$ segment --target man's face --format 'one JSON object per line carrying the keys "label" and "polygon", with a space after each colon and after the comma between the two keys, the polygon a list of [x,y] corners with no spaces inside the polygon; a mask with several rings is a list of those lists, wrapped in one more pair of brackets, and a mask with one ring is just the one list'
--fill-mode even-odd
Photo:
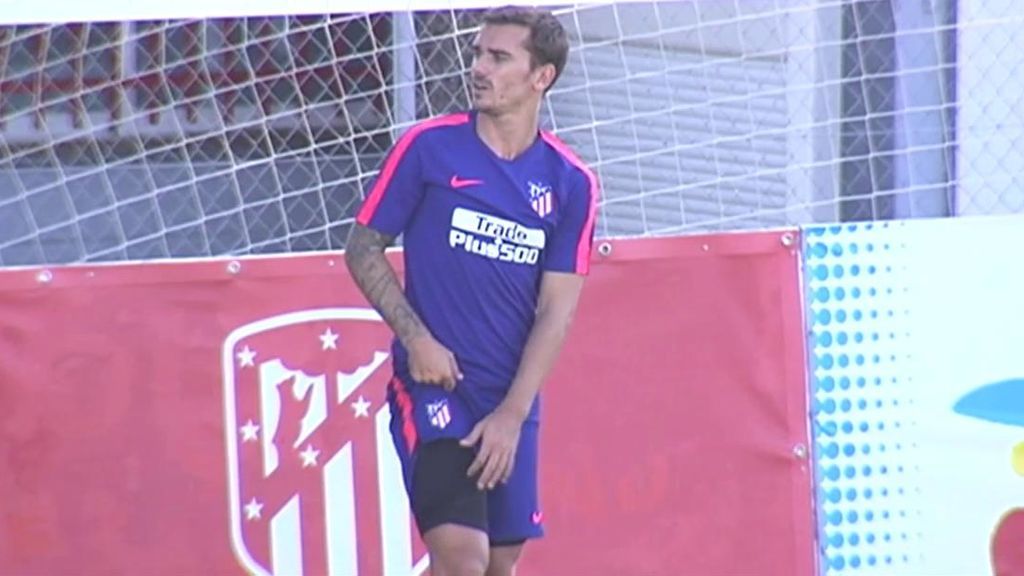
{"label": "man's face", "polygon": [[471,86],[474,106],[483,113],[502,114],[518,110],[527,106],[536,107],[545,86],[543,75],[545,67],[531,68],[531,56],[525,46],[530,33],[528,28],[516,25],[485,25],[473,43],[473,61],[471,69]]}

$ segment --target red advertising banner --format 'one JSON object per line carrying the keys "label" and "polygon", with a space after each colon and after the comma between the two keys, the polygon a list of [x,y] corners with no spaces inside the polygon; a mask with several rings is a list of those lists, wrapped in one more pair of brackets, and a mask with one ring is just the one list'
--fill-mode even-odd
{"label": "red advertising banner", "polygon": [[[410,517],[390,441],[384,387],[390,375],[389,331],[352,286],[339,255],[9,270],[0,275],[0,574],[26,576],[136,574],[402,576],[425,573],[428,560]],[[815,569],[803,337],[796,231],[669,239],[614,241],[607,256],[598,255],[563,356],[543,393],[541,485],[548,537],[527,546],[520,575],[811,575]]]}

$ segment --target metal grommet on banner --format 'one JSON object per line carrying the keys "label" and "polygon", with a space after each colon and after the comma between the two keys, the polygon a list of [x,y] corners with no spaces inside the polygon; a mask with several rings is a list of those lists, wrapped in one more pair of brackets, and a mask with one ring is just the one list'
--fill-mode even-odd
{"label": "metal grommet on banner", "polygon": [[788,247],[793,246],[795,239],[793,233],[788,232],[781,235],[781,242],[783,246]]}
{"label": "metal grommet on banner", "polygon": [[613,250],[613,245],[609,242],[602,242],[598,247],[598,253],[602,256],[606,257],[610,256]]}
{"label": "metal grommet on banner", "polygon": [[230,262],[227,266],[227,272],[231,274],[238,274],[241,270],[241,263],[236,260]]}
{"label": "metal grommet on banner", "polygon": [[798,444],[793,447],[792,451],[794,456],[799,459],[802,460],[806,459],[808,455],[807,447],[803,444]]}
{"label": "metal grommet on banner", "polygon": [[36,278],[39,283],[46,284],[50,283],[53,279],[53,273],[49,270],[42,270],[37,274]]}

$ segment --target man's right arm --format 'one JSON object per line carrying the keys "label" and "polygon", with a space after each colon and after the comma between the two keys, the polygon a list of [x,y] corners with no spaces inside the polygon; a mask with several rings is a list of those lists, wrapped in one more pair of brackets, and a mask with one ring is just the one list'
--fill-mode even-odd
{"label": "man's right arm", "polygon": [[350,273],[363,294],[374,308],[379,312],[409,353],[409,367],[412,377],[419,382],[440,384],[451,390],[462,376],[453,354],[446,348],[437,342],[406,298],[394,269],[385,257],[385,249],[392,243],[393,238],[358,223],[354,223],[345,250],[345,260]]}
{"label": "man's right arm", "polygon": [[406,348],[418,337],[427,334],[426,328],[405,297],[401,285],[393,268],[386,258],[385,249],[392,243],[394,239],[368,227],[355,223],[349,237],[345,251],[345,259],[350,273],[361,291],[370,303],[382,316]]}

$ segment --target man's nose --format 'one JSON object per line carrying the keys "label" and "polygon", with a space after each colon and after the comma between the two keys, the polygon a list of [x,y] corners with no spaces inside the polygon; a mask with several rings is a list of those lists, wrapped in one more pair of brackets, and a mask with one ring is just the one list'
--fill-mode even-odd
{"label": "man's nose", "polygon": [[470,69],[473,79],[478,80],[485,80],[488,67],[485,62],[485,58],[474,58]]}

